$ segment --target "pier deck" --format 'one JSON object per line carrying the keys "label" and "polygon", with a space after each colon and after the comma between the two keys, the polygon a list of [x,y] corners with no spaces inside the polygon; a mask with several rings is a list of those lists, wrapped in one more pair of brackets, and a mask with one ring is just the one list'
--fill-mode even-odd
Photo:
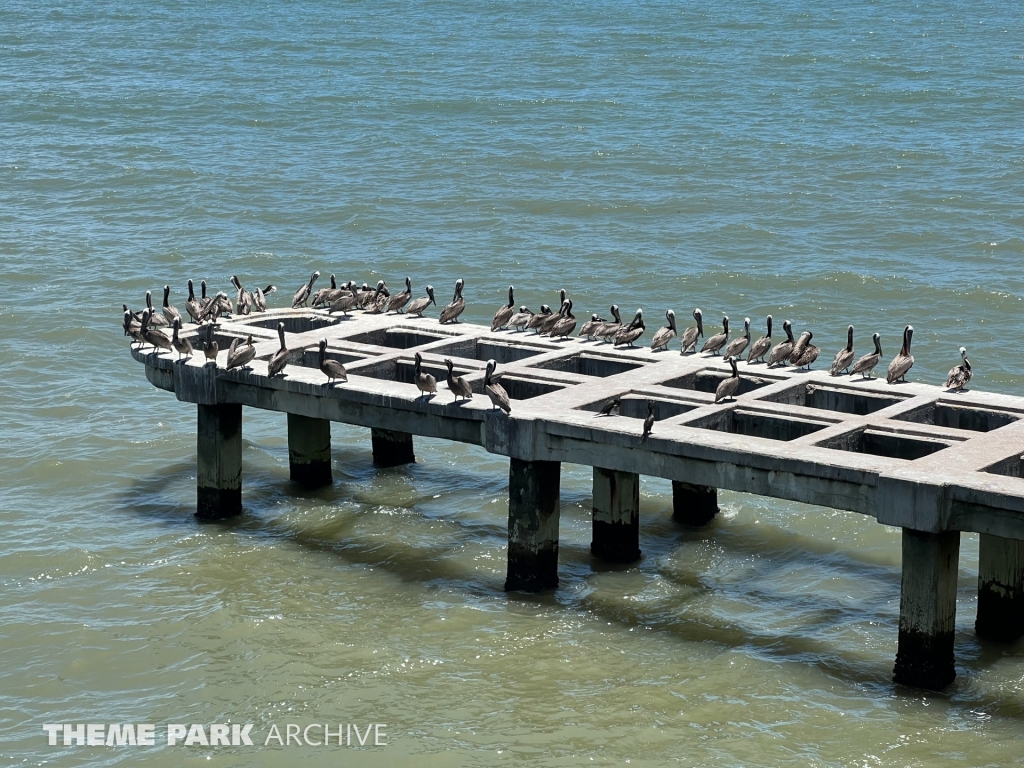
{"label": "pier deck", "polygon": [[[670,350],[657,352],[577,339],[558,340],[464,323],[440,325],[435,318],[362,314],[341,317],[317,310],[276,310],[221,320],[214,333],[221,349],[252,334],[258,353],[250,369],[224,370],[225,351],[214,366],[199,353],[179,363],[176,353],[132,350],[152,383],[199,407],[198,514],[222,518],[241,512],[241,405],[284,412],[288,415],[292,479],[310,486],[330,482],[330,421],[371,428],[375,461],[383,466],[413,461],[413,435],[461,441],[510,458],[508,589],[541,590],[557,586],[559,462],[594,466],[594,552],[605,559],[629,562],[639,557],[638,475],[644,474],[673,480],[675,517],[682,523],[703,525],[717,512],[716,489],[735,490],[857,512],[903,530],[903,576],[896,681],[937,689],[952,681],[956,577],[960,530],[981,533],[977,632],[1006,641],[1024,633],[1024,478],[1024,398],[972,391],[954,394],[931,385],[829,376],[827,370],[803,371],[740,363],[741,386],[737,399],[713,404],[715,388],[731,371],[721,358]],[[513,404],[510,416],[493,409],[485,394],[457,404],[445,384],[445,358],[481,393],[486,360],[494,359]],[[267,378],[267,361],[278,349],[277,322],[284,322],[293,361],[281,376]],[[326,338],[329,356],[346,365],[349,382],[329,384],[317,366],[319,340]],[[415,352],[438,381],[438,394],[426,399],[412,384]],[[639,441],[648,401],[653,401],[657,420],[650,438]],[[596,415],[611,397],[622,398],[619,416]],[[182,333],[196,344],[196,326],[186,325]]]}

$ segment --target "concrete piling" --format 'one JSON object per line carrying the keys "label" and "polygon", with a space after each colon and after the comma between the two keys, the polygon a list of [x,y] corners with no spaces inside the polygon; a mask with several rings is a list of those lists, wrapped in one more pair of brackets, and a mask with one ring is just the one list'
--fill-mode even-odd
{"label": "concrete piling", "polygon": [[197,516],[206,519],[221,519],[241,514],[242,405],[236,404],[204,405],[199,404],[198,410],[197,453]]}
{"label": "concrete piling", "polygon": [[639,547],[639,474],[593,467],[593,537],[590,549],[593,555],[609,562],[630,563],[639,559],[641,555]]}
{"label": "concrete piling", "polygon": [[716,488],[677,481],[673,481],[673,519],[677,522],[688,526],[699,527],[708,524],[718,514],[717,495]]}
{"label": "concrete piling", "polygon": [[287,413],[290,479],[306,488],[315,488],[332,484],[330,420],[318,419]]}
{"label": "concrete piling", "polygon": [[931,533],[904,528],[902,535],[902,573],[898,649],[893,677],[896,683],[940,691],[955,679],[954,658],[954,638],[957,578],[960,535],[959,531]]}
{"label": "concrete piling", "polygon": [[415,462],[413,436],[409,433],[380,429],[371,429],[371,435],[373,462],[377,467],[391,467]]}
{"label": "concrete piling", "polygon": [[558,561],[560,462],[550,461],[527,461],[510,458],[507,574],[505,591],[541,592],[558,586],[557,565]]}
{"label": "concrete piling", "polygon": [[980,533],[979,547],[978,607],[975,628],[977,634],[983,638],[1006,642],[1014,641],[1024,633],[1024,541],[1004,538]]}

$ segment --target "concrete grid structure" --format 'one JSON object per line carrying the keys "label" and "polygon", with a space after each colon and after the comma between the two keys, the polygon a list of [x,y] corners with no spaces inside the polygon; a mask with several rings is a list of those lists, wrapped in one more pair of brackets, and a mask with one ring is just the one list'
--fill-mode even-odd
{"label": "concrete grid structure", "polygon": [[[940,690],[955,678],[953,648],[960,531],[981,533],[977,633],[991,639],[1012,640],[1024,633],[1024,399],[973,391],[956,395],[934,386],[829,376],[827,372],[740,365],[741,383],[737,399],[713,405],[715,387],[731,370],[719,357],[642,348],[619,348],[575,338],[559,340],[463,323],[440,325],[435,318],[360,314],[340,318],[318,310],[277,310],[220,321],[213,332],[221,350],[252,333],[258,354],[250,369],[224,370],[224,353],[215,366],[201,354],[179,362],[176,353],[132,350],[151,383],[198,407],[197,515],[220,519],[241,513],[242,405],[287,413],[291,479],[310,488],[331,483],[330,421],[371,428],[374,463],[387,467],[414,461],[413,435],[461,441],[510,458],[507,590],[540,591],[557,587],[560,463],[567,462],[593,466],[593,555],[620,563],[639,559],[639,474],[672,479],[674,517],[683,524],[704,525],[717,514],[717,489],[727,489],[862,513],[902,530],[902,578],[896,682]],[[493,409],[486,395],[457,405],[444,385],[446,356],[480,394],[486,360],[494,359],[513,404],[511,416]],[[267,361],[278,349],[277,324],[284,321],[293,360],[282,376],[267,377]],[[318,368],[318,342],[328,339],[328,356],[345,364],[350,381],[331,385]],[[412,385],[415,352],[438,381],[439,394],[427,399]],[[639,442],[648,399],[654,403],[657,422],[649,439]],[[619,416],[596,415],[611,397],[622,398]],[[196,326],[186,326],[183,335],[196,342]]]}

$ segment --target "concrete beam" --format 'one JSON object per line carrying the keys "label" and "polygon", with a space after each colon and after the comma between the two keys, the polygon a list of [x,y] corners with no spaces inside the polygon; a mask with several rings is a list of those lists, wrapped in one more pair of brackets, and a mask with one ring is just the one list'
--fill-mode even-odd
{"label": "concrete beam", "polygon": [[898,650],[894,671],[894,682],[914,687],[941,690],[951,683],[955,677],[953,646],[954,642],[956,595],[960,533],[956,531],[931,533],[904,528],[902,535],[902,574]]}
{"label": "concrete beam", "polygon": [[508,558],[505,591],[540,592],[558,587],[557,565],[558,559],[560,463],[547,461],[525,461],[512,458],[510,462],[509,479]]}
{"label": "concrete beam", "polygon": [[380,467],[391,467],[415,462],[413,434],[382,429],[371,429],[371,436],[373,460],[374,464]]}
{"label": "concrete beam", "polygon": [[673,519],[681,524],[698,527],[708,524],[718,514],[719,510],[717,503],[717,490],[713,487],[697,485],[677,481],[673,481]]}
{"label": "concrete beam", "polygon": [[332,484],[330,420],[310,418],[296,414],[287,413],[290,475],[291,480],[307,488],[315,488]]}
{"label": "concrete beam", "polygon": [[593,555],[607,561],[619,563],[632,563],[641,557],[639,546],[639,474],[593,467],[593,537],[590,549]]}
{"label": "concrete beam", "polygon": [[206,519],[221,519],[241,514],[242,406],[233,404],[223,405],[198,405],[197,456],[197,516]]}
{"label": "concrete beam", "polygon": [[975,627],[977,635],[985,638],[1005,642],[1014,641],[1024,633],[1024,541],[981,534],[979,544],[978,606]]}

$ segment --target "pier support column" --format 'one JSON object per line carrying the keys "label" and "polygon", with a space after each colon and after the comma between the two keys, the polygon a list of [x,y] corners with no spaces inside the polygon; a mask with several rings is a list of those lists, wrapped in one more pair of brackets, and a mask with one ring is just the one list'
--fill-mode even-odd
{"label": "pier support column", "polygon": [[954,641],[956,596],[960,535],[958,531],[928,533],[904,528],[902,534],[902,574],[898,650],[894,671],[894,681],[905,685],[936,690],[944,689],[955,677],[953,645]]}
{"label": "pier support column", "polygon": [[315,488],[332,484],[330,420],[311,418],[291,413],[287,413],[290,474],[291,480],[307,488]]}
{"label": "pier support column", "polygon": [[641,557],[639,546],[639,474],[609,470],[594,466],[593,471],[593,537],[590,550],[594,556],[615,563],[632,563]]}
{"label": "pier support column", "polygon": [[391,467],[415,462],[413,436],[409,433],[380,429],[371,429],[371,435],[373,459],[374,464],[380,467]]}
{"label": "pier support column", "polygon": [[197,516],[206,519],[221,519],[241,514],[242,405],[238,404],[222,404],[218,405],[198,405],[197,464]]}
{"label": "pier support column", "polygon": [[976,633],[983,638],[1007,642],[1015,640],[1024,633],[1024,542],[980,533],[979,542],[979,579],[977,617],[975,625]]}
{"label": "pier support column", "polygon": [[715,487],[696,485],[677,481],[673,481],[673,519],[677,522],[690,526],[699,527],[708,524],[717,514],[719,510],[717,503],[717,491]]}
{"label": "pier support column", "polygon": [[554,588],[558,586],[557,567],[558,557],[560,462],[544,461],[525,461],[512,458],[510,462],[507,573],[505,591],[538,592]]}

